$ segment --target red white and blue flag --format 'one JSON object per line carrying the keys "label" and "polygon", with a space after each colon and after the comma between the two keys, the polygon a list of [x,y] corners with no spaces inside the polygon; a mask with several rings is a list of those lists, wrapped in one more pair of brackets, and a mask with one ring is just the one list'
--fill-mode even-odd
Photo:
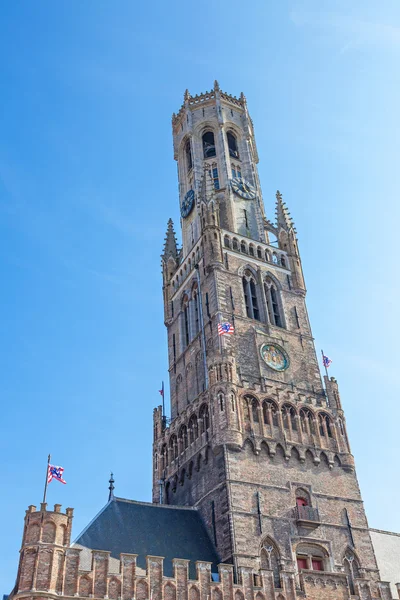
{"label": "red white and blue flag", "polygon": [[332,361],[330,358],[323,354],[322,356],[323,358],[323,364],[325,368],[327,368],[331,365]]}
{"label": "red white and blue flag", "polygon": [[48,474],[47,483],[49,483],[54,479],[66,485],[66,481],[62,477],[64,471],[63,467],[51,465],[49,463],[48,468]]}
{"label": "red white and blue flag", "polygon": [[233,325],[228,322],[224,322],[226,323],[219,323],[218,326],[218,335],[232,334],[234,333],[234,329]]}

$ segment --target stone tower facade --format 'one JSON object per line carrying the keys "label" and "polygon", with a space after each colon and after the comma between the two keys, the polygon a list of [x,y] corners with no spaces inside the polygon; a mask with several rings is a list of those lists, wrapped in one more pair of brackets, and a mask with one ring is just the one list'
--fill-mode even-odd
{"label": "stone tower facade", "polygon": [[[346,424],[336,380],[328,377],[322,382],[306,307],[306,291],[295,227],[280,193],[276,193],[276,215],[273,221],[266,218],[257,167],[258,157],[253,125],[243,93],[239,99],[221,91],[216,81],[212,91],[193,97],[186,91],[182,107],[172,120],[174,156],[178,163],[180,209],[183,247],[178,251],[173,225],[170,220],[162,258],[165,323],[167,327],[172,418],[168,426],[159,407],[154,413],[154,436],[153,501],[166,504],[195,506],[201,513],[223,562],[233,564],[237,577],[244,569],[258,577],[266,570],[272,571],[275,588],[300,587],[308,595],[314,595],[316,576],[326,572],[334,582],[345,572],[349,577],[351,592],[365,598],[378,595],[379,576],[346,431]],[[220,336],[217,325],[227,322],[234,326],[234,333]]]}
{"label": "stone tower facade", "polygon": [[[154,412],[153,469],[153,504],[114,497],[114,480],[111,476],[109,501],[71,545],[72,508],[30,506],[26,512],[18,572],[10,600],[66,600],[73,597],[109,600],[309,600],[390,600],[400,588],[397,565],[392,565],[391,585],[381,581],[349,445],[337,382],[334,378],[321,378],[305,302],[306,291],[294,224],[279,191],[276,195],[276,215],[273,222],[266,217],[257,169],[258,158],[253,126],[243,94],[238,99],[222,92],[215,81],[213,91],[193,97],[186,91],[183,105],[172,121],[175,159],[178,163],[182,248],[178,249],[173,224],[169,221],[162,258],[165,323],[167,327],[172,419],[167,419],[160,406]],[[395,553],[393,541],[375,529],[377,556],[384,568]],[[226,333],[219,336],[219,325]]]}

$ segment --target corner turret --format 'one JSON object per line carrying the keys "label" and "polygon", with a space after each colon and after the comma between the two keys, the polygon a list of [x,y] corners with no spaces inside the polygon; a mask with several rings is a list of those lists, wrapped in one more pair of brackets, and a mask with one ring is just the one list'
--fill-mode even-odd
{"label": "corner turret", "polygon": [[41,503],[40,510],[36,511],[36,506],[30,505],[26,513],[18,573],[13,595],[18,593],[19,597],[31,597],[31,591],[59,594],[63,593],[63,570],[68,569],[66,551],[70,544],[73,514],[73,508],[67,508],[65,513],[61,513],[61,504],[54,504],[54,511],[48,511],[46,503]]}
{"label": "corner turret", "polygon": [[276,193],[276,221],[278,229],[283,229],[288,232],[293,229],[295,232],[294,224],[289,211],[286,204],[283,200],[282,195],[279,190]]}
{"label": "corner turret", "polygon": [[279,247],[287,252],[288,257],[292,274],[292,278],[293,288],[298,291],[305,293],[306,291],[300,256],[297,241],[297,234],[294,223],[286,204],[283,200],[282,195],[279,190],[276,193],[276,224]]}
{"label": "corner turret", "polygon": [[175,261],[178,255],[177,242],[172,219],[170,218],[167,225],[167,229],[164,246],[162,257],[164,261],[168,261],[171,256]]}

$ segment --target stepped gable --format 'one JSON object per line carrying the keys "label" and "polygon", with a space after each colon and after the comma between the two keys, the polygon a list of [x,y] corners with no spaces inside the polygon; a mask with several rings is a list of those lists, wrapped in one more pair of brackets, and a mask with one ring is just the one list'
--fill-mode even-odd
{"label": "stepped gable", "polygon": [[203,561],[212,563],[212,573],[218,572],[217,565],[220,561],[209,537],[200,515],[196,509],[189,507],[158,505],[114,497],[100,512],[74,542],[73,547],[82,547],[81,560],[81,569],[92,568],[85,564],[87,560],[91,561],[91,552],[85,552],[85,549],[109,551],[112,558],[119,561],[121,553],[138,555],[137,564],[139,568],[146,569],[146,556],[157,556],[164,557],[164,576],[173,576],[172,558],[181,558],[190,560],[189,577],[196,578],[195,561]]}

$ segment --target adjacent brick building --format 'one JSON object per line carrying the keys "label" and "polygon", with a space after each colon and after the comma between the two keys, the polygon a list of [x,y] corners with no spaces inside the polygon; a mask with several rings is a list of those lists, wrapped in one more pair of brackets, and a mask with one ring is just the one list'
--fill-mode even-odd
{"label": "adjacent brick building", "polygon": [[[400,537],[369,529],[356,476],[338,386],[335,378],[321,377],[305,302],[306,291],[295,227],[280,193],[276,193],[276,216],[273,222],[266,217],[257,169],[258,157],[253,128],[243,93],[239,99],[222,92],[216,81],[212,91],[193,97],[186,91],[183,105],[172,121],[175,158],[178,164],[182,246],[179,250],[170,220],[162,257],[165,322],[167,328],[172,417],[168,421],[159,406],[154,412],[153,467],[153,505],[115,498],[111,486],[109,502],[71,546],[72,509],[28,507],[14,598],[81,597],[146,600],[293,600],[300,598],[340,600],[354,595],[363,600],[396,597],[395,581],[399,581]],[[224,324],[226,334],[219,335],[218,326]]]}

